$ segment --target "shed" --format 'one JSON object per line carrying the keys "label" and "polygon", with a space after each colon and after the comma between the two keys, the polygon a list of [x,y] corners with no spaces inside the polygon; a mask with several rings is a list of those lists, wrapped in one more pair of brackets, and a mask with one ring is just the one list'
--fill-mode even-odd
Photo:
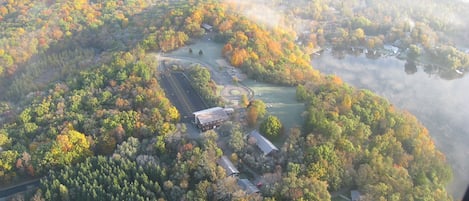
{"label": "shed", "polygon": [[209,31],[209,32],[213,31],[213,26],[212,26],[208,24],[204,23],[200,26],[207,31]]}
{"label": "shed", "polygon": [[399,50],[399,48],[392,45],[384,45],[384,49],[393,53],[393,54],[397,54]]}
{"label": "shed", "polygon": [[263,151],[264,155],[264,156],[269,154],[273,152],[274,151],[278,151],[279,149],[266,138],[260,134],[257,130],[253,130],[250,134],[250,136],[255,138],[256,140],[256,145]]}
{"label": "shed", "polygon": [[240,187],[248,194],[258,193],[261,191],[258,188],[247,179],[239,179],[238,182],[237,182]]}
{"label": "shed", "polygon": [[225,169],[227,176],[238,176],[240,172],[237,169],[231,161],[226,156],[222,156],[217,160],[217,164],[221,166]]}
{"label": "shed", "polygon": [[351,193],[351,201],[360,201],[360,196],[361,198],[360,192],[356,190],[352,190]]}

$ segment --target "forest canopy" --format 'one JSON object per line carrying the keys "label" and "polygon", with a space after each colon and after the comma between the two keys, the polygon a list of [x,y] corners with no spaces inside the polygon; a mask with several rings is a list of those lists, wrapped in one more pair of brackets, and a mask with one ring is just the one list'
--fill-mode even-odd
{"label": "forest canopy", "polygon": [[[324,76],[310,66],[310,56],[296,42],[296,32],[286,28],[269,28],[254,22],[236,12],[236,5],[215,1],[159,2],[153,6],[151,1],[94,1],[36,2],[24,0],[4,2],[0,7],[0,23],[2,28],[0,46],[0,75],[2,98],[0,104],[0,182],[5,183],[17,182],[23,179],[42,177],[39,189],[31,198],[71,200],[91,199],[114,200],[130,199],[193,200],[330,200],[334,191],[357,189],[362,192],[364,200],[452,200],[444,188],[451,179],[451,171],[443,154],[437,150],[426,129],[410,114],[398,110],[385,100],[368,91],[355,89],[342,82],[338,76]],[[212,130],[205,132],[198,139],[189,138],[187,128],[179,122],[179,111],[169,100],[158,81],[158,61],[152,52],[167,52],[179,48],[204,36],[203,22],[213,26],[215,42],[222,43],[221,52],[227,61],[243,70],[250,78],[271,83],[297,86],[296,98],[306,104],[303,127],[284,131],[277,117],[266,115],[266,105],[261,101],[253,100],[245,110],[248,125],[255,128],[261,121],[261,132],[286,140],[277,153],[267,156],[259,152],[255,139],[247,136],[248,131],[241,122],[230,122],[220,128],[227,135],[224,146],[219,146],[220,134]],[[229,177],[216,160],[228,152],[230,160],[251,179],[262,177],[265,182],[260,188],[260,194],[248,194],[238,186],[236,178]],[[198,93],[214,105],[222,104],[213,92],[216,87],[207,69],[194,66],[189,73]],[[350,20],[355,40],[361,41],[366,33],[377,31],[373,21],[357,16]],[[312,17],[327,16],[320,14]]]}

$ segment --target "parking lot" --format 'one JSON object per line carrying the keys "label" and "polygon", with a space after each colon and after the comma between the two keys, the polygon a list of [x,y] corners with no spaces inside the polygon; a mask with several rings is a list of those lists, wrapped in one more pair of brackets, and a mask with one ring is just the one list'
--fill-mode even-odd
{"label": "parking lot", "polygon": [[181,72],[177,72],[165,69],[163,73],[160,74],[160,83],[165,91],[166,95],[179,111],[181,116],[181,122],[188,123],[192,123],[192,113],[196,111],[202,110],[207,108],[201,97],[195,92],[186,76]]}

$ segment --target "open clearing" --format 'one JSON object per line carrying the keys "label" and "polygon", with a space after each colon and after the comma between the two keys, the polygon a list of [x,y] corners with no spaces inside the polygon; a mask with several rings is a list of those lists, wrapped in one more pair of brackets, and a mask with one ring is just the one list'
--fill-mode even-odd
{"label": "open clearing", "polygon": [[[219,94],[226,100],[228,106],[232,107],[237,106],[241,99],[241,95],[245,94],[251,99],[260,99],[266,103],[268,114],[278,116],[284,126],[286,133],[291,128],[302,125],[303,121],[302,114],[305,108],[303,103],[298,103],[295,98],[295,87],[287,87],[264,83],[256,82],[254,80],[246,79],[239,69],[229,66],[221,54],[222,44],[216,43],[208,39],[209,36],[206,37],[192,44],[169,53],[161,54],[156,55],[161,59],[167,59],[184,63],[200,64],[202,66],[206,67],[210,70],[212,79],[216,82],[216,84],[223,87]],[[240,82],[236,85],[233,81],[233,75],[239,78]],[[199,55],[195,53],[189,53],[189,47],[194,52],[203,51],[203,55]]]}

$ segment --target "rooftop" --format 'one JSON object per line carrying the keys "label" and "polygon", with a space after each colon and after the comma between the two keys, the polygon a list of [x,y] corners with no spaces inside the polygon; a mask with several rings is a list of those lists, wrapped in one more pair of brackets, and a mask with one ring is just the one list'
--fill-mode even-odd
{"label": "rooftop", "polygon": [[193,114],[198,120],[199,123],[203,125],[214,121],[223,120],[227,120],[230,118],[224,109],[225,108],[218,107],[215,107],[211,108],[195,112]]}
{"label": "rooftop", "polygon": [[238,181],[238,185],[248,194],[257,193],[261,191],[253,184],[247,179],[239,179]]}
{"label": "rooftop", "polygon": [[399,50],[399,48],[392,45],[384,45],[384,49],[390,51],[391,51],[395,53],[397,53]]}
{"label": "rooftop", "polygon": [[256,139],[256,143],[259,148],[264,152],[264,155],[268,155],[270,153],[275,150],[278,151],[278,148],[274,145],[267,139],[260,134],[257,130],[253,130],[250,134],[250,136],[254,137]]}
{"label": "rooftop", "polygon": [[355,190],[352,190],[351,193],[351,200],[354,201],[359,201],[360,199],[360,195],[359,191]]}
{"label": "rooftop", "polygon": [[225,156],[221,156],[217,161],[217,164],[221,166],[225,169],[227,175],[230,176],[235,174],[239,174],[239,172],[232,162]]}
{"label": "rooftop", "polygon": [[200,26],[202,26],[202,28],[209,30],[210,30],[214,27],[208,24],[204,23]]}

